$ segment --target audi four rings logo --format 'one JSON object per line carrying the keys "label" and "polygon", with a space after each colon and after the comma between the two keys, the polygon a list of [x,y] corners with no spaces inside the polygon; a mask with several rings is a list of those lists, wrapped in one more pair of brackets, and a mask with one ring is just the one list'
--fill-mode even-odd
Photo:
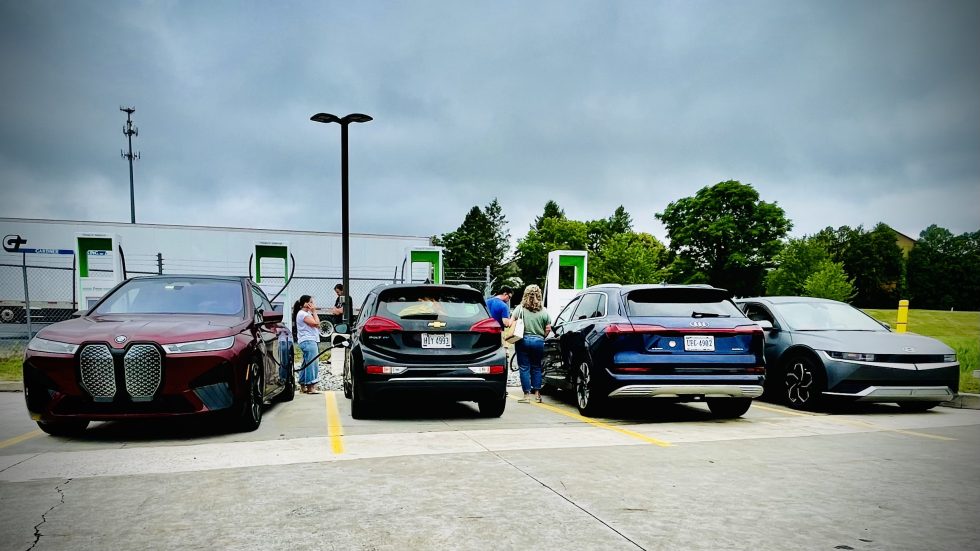
{"label": "audi four rings logo", "polygon": [[700,327],[704,328],[709,326],[710,325],[706,322],[702,321],[694,321],[690,322],[690,327]]}

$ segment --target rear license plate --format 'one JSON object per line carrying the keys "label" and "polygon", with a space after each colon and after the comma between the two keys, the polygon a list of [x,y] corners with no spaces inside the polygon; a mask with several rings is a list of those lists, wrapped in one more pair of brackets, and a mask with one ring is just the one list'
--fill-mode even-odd
{"label": "rear license plate", "polygon": [[451,334],[445,333],[422,333],[422,348],[438,348],[447,349],[452,348],[451,338]]}
{"label": "rear license plate", "polygon": [[684,346],[686,351],[715,351],[714,336],[685,336]]}

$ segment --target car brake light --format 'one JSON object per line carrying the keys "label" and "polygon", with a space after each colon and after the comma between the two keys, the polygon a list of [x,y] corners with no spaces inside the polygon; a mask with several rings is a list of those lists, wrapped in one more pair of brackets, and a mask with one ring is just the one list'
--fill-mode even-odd
{"label": "car brake light", "polygon": [[656,325],[637,325],[626,323],[614,323],[606,327],[605,332],[607,335],[611,335],[625,333],[654,333],[664,331],[667,329],[662,326]]}
{"label": "car brake light", "polygon": [[468,368],[472,371],[477,374],[481,374],[498,375],[504,373],[504,365],[492,365],[490,366],[472,366]]}
{"label": "car brake light", "polygon": [[403,330],[402,326],[392,320],[378,316],[373,316],[365,322],[363,329],[364,333],[379,333],[397,331]]}
{"label": "car brake light", "polygon": [[400,366],[392,366],[370,365],[366,365],[365,368],[367,374],[384,375],[396,375],[406,371],[408,367]]}
{"label": "car brake light", "polygon": [[469,331],[483,333],[494,333],[498,334],[501,333],[501,328],[499,323],[494,318],[486,318],[472,325]]}

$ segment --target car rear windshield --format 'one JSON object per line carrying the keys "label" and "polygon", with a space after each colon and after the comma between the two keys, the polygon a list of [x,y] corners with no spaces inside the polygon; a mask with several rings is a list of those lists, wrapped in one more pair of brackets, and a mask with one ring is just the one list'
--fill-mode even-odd
{"label": "car rear windshield", "polygon": [[244,297],[241,283],[235,281],[199,278],[155,278],[130,280],[119,288],[94,310],[93,314],[201,314],[242,316],[244,312]]}
{"label": "car rear windshield", "polygon": [[668,289],[659,288],[655,289],[643,289],[630,292],[627,296],[627,314],[632,317],[744,317],[743,313],[728,299],[725,291],[714,289],[694,289],[686,288]]}
{"label": "car rear windshield", "polygon": [[425,320],[448,319],[458,321],[476,321],[489,317],[481,295],[473,291],[422,287],[424,288],[402,288],[383,291],[379,297],[378,315],[395,320]]}

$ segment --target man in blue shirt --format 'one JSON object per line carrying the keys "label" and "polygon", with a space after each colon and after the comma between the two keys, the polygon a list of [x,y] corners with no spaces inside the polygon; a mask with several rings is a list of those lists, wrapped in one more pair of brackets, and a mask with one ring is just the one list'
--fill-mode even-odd
{"label": "man in blue shirt", "polygon": [[511,324],[509,303],[513,294],[513,290],[507,286],[502,286],[498,291],[496,295],[486,299],[486,305],[492,318],[496,320],[503,328]]}

